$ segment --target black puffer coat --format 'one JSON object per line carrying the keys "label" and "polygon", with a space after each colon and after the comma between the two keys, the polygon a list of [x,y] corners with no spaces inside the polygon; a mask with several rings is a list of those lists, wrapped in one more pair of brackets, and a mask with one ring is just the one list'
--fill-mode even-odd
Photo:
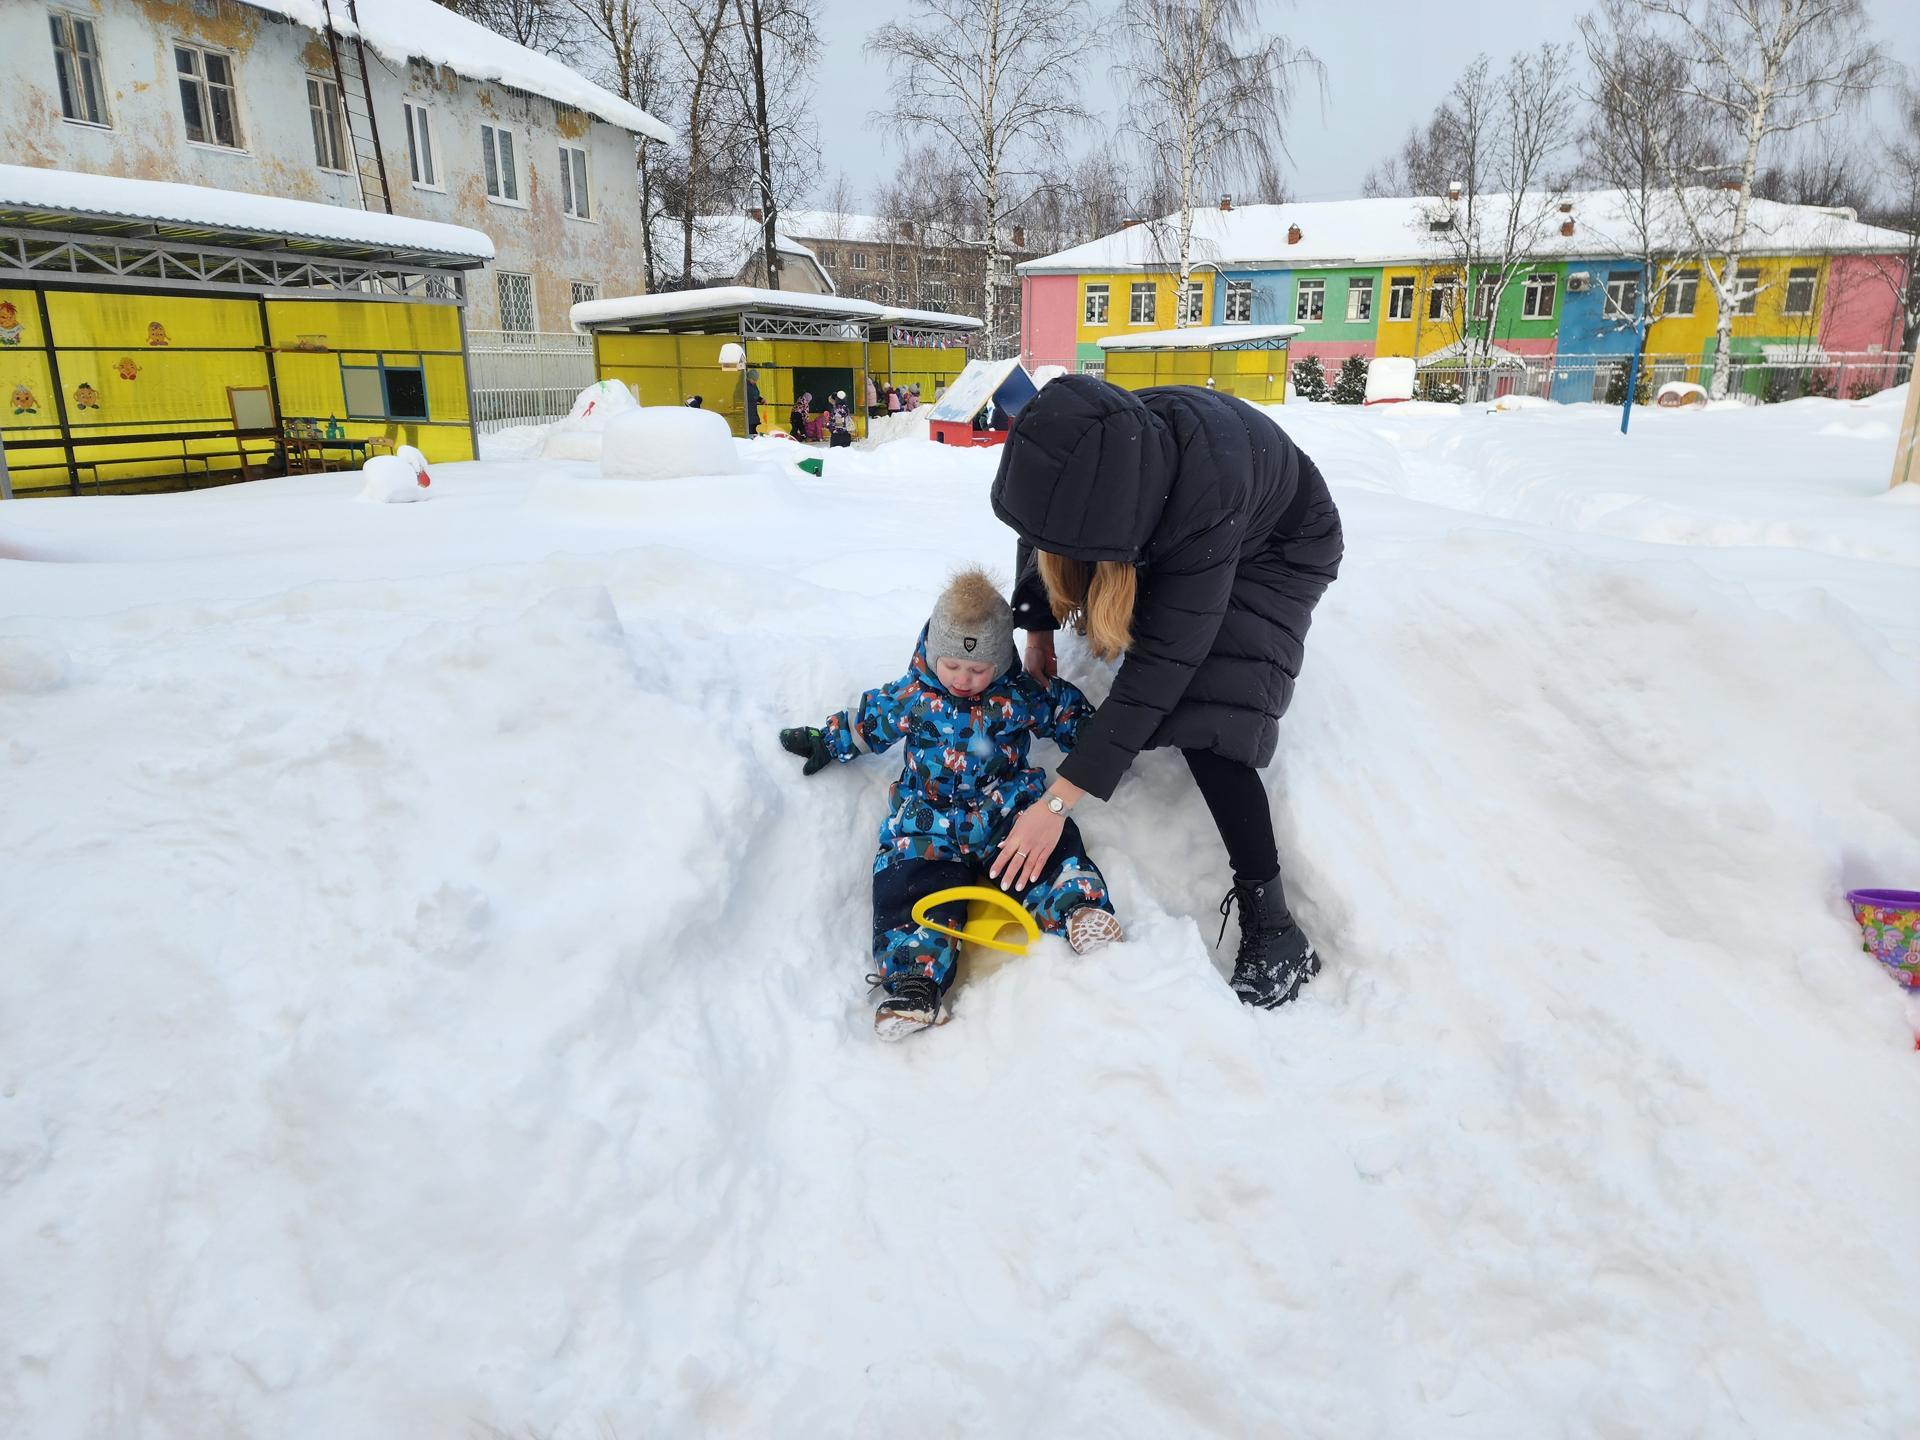
{"label": "black puffer coat", "polygon": [[1069,376],[1049,382],[1019,417],[1006,443],[991,497],[996,514],[1021,536],[1020,573],[1014,596],[1016,626],[1054,629],[1045,589],[1030,561],[1033,546],[1082,561],[1127,561],[1141,569],[1132,640],[1109,694],[1059,770],[1071,782],[1105,800],[1142,749],[1165,746],[1206,750],[1257,767],[1269,761],[1301,667],[1312,609],[1336,575],[1344,549],[1339,516],[1317,468],[1267,415],[1234,398],[1194,387],[1159,387],[1132,393],[1091,377]]}

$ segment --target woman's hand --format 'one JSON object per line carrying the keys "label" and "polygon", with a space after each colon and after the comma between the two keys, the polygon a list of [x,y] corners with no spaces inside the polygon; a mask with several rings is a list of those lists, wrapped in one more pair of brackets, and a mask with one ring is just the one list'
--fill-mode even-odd
{"label": "woman's hand", "polygon": [[1065,816],[1049,810],[1044,803],[1034,803],[1017,817],[1007,837],[998,845],[998,853],[989,872],[989,879],[998,879],[1003,890],[1021,891],[1033,883],[1043,872],[1064,831]]}
{"label": "woman's hand", "polygon": [[1058,674],[1054,635],[1052,631],[1029,631],[1025,647],[1024,664],[1027,672],[1044,681],[1051,682]]}

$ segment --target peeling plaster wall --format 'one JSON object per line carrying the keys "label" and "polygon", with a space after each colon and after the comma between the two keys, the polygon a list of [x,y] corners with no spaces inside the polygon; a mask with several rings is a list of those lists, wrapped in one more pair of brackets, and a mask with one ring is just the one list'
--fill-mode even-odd
{"label": "peeling plaster wall", "polygon": [[[6,0],[0,6],[0,152],[11,163],[190,183],[351,206],[361,203],[356,178],[317,165],[305,87],[308,72],[332,78],[325,37],[233,0]],[[534,277],[536,329],[565,331],[573,281],[596,282],[601,297],[643,293],[645,282],[632,134],[554,102],[421,62],[394,63],[368,50],[374,109],[395,213],[464,225],[490,235],[499,254],[495,266]],[[236,74],[241,151],[188,142],[171,51],[176,39],[230,52]],[[55,8],[94,19],[111,122],[105,128],[67,121],[61,114],[47,14]],[[483,121],[516,131],[523,206],[504,205],[486,195],[480,130]],[[405,100],[426,106],[432,117],[438,190],[410,183],[403,106]],[[588,150],[594,217],[584,221],[562,214],[558,147],[562,140]],[[469,276],[469,326],[490,330],[500,323],[492,268]]]}

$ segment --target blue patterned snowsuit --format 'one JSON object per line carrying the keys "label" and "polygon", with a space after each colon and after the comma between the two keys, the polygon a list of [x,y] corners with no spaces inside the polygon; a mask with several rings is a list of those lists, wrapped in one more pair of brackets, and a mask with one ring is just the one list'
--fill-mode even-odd
{"label": "blue patterned snowsuit", "polygon": [[[981,883],[1017,813],[1043,795],[1046,774],[1027,759],[1035,735],[1070,749],[1093,709],[1078,688],[1059,678],[1046,686],[1026,674],[1018,664],[981,694],[963,700],[945,691],[926,657],[924,628],[906,676],[864,694],[853,708],[830,717],[822,730],[829,751],[841,763],[906,741],[904,769],[890,791],[890,811],[880,829],[874,872],[873,955],[883,975],[919,968],[945,990],[952,982],[958,941],[914,924],[910,908],[920,897],[951,886]],[[1060,932],[1070,912],[1086,904],[1112,911],[1104,880],[1086,855],[1077,826],[1069,820],[1042,876],[1019,898],[1045,932]],[[964,921],[963,904],[931,911],[933,917],[956,927]]]}

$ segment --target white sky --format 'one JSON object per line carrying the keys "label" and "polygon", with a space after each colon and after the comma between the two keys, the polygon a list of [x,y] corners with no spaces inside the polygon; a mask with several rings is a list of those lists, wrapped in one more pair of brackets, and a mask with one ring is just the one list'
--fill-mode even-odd
{"label": "white sky", "polygon": [[[1575,37],[1575,20],[1587,7],[1550,0],[1533,8],[1466,0],[1441,9],[1408,0],[1294,6],[1281,0],[1254,0],[1276,27],[1313,50],[1328,67],[1325,107],[1309,92],[1297,106],[1289,146],[1294,161],[1287,171],[1292,194],[1305,201],[1356,196],[1364,171],[1396,146],[1410,124],[1427,116],[1460,65],[1484,48],[1498,61],[1516,48]],[[869,53],[866,40],[877,26],[906,12],[902,1],[817,0],[815,18],[824,42],[814,78],[822,157],[822,193],[836,171],[845,170],[859,194],[893,167],[899,147],[887,148],[872,117],[887,104],[887,75],[883,62]],[[1920,76],[1920,3],[1900,0],[1866,0],[1885,55]],[[1089,70],[1085,103],[1104,114],[1100,128],[1082,140],[1088,146],[1097,133],[1110,133],[1119,107],[1105,61]]]}

